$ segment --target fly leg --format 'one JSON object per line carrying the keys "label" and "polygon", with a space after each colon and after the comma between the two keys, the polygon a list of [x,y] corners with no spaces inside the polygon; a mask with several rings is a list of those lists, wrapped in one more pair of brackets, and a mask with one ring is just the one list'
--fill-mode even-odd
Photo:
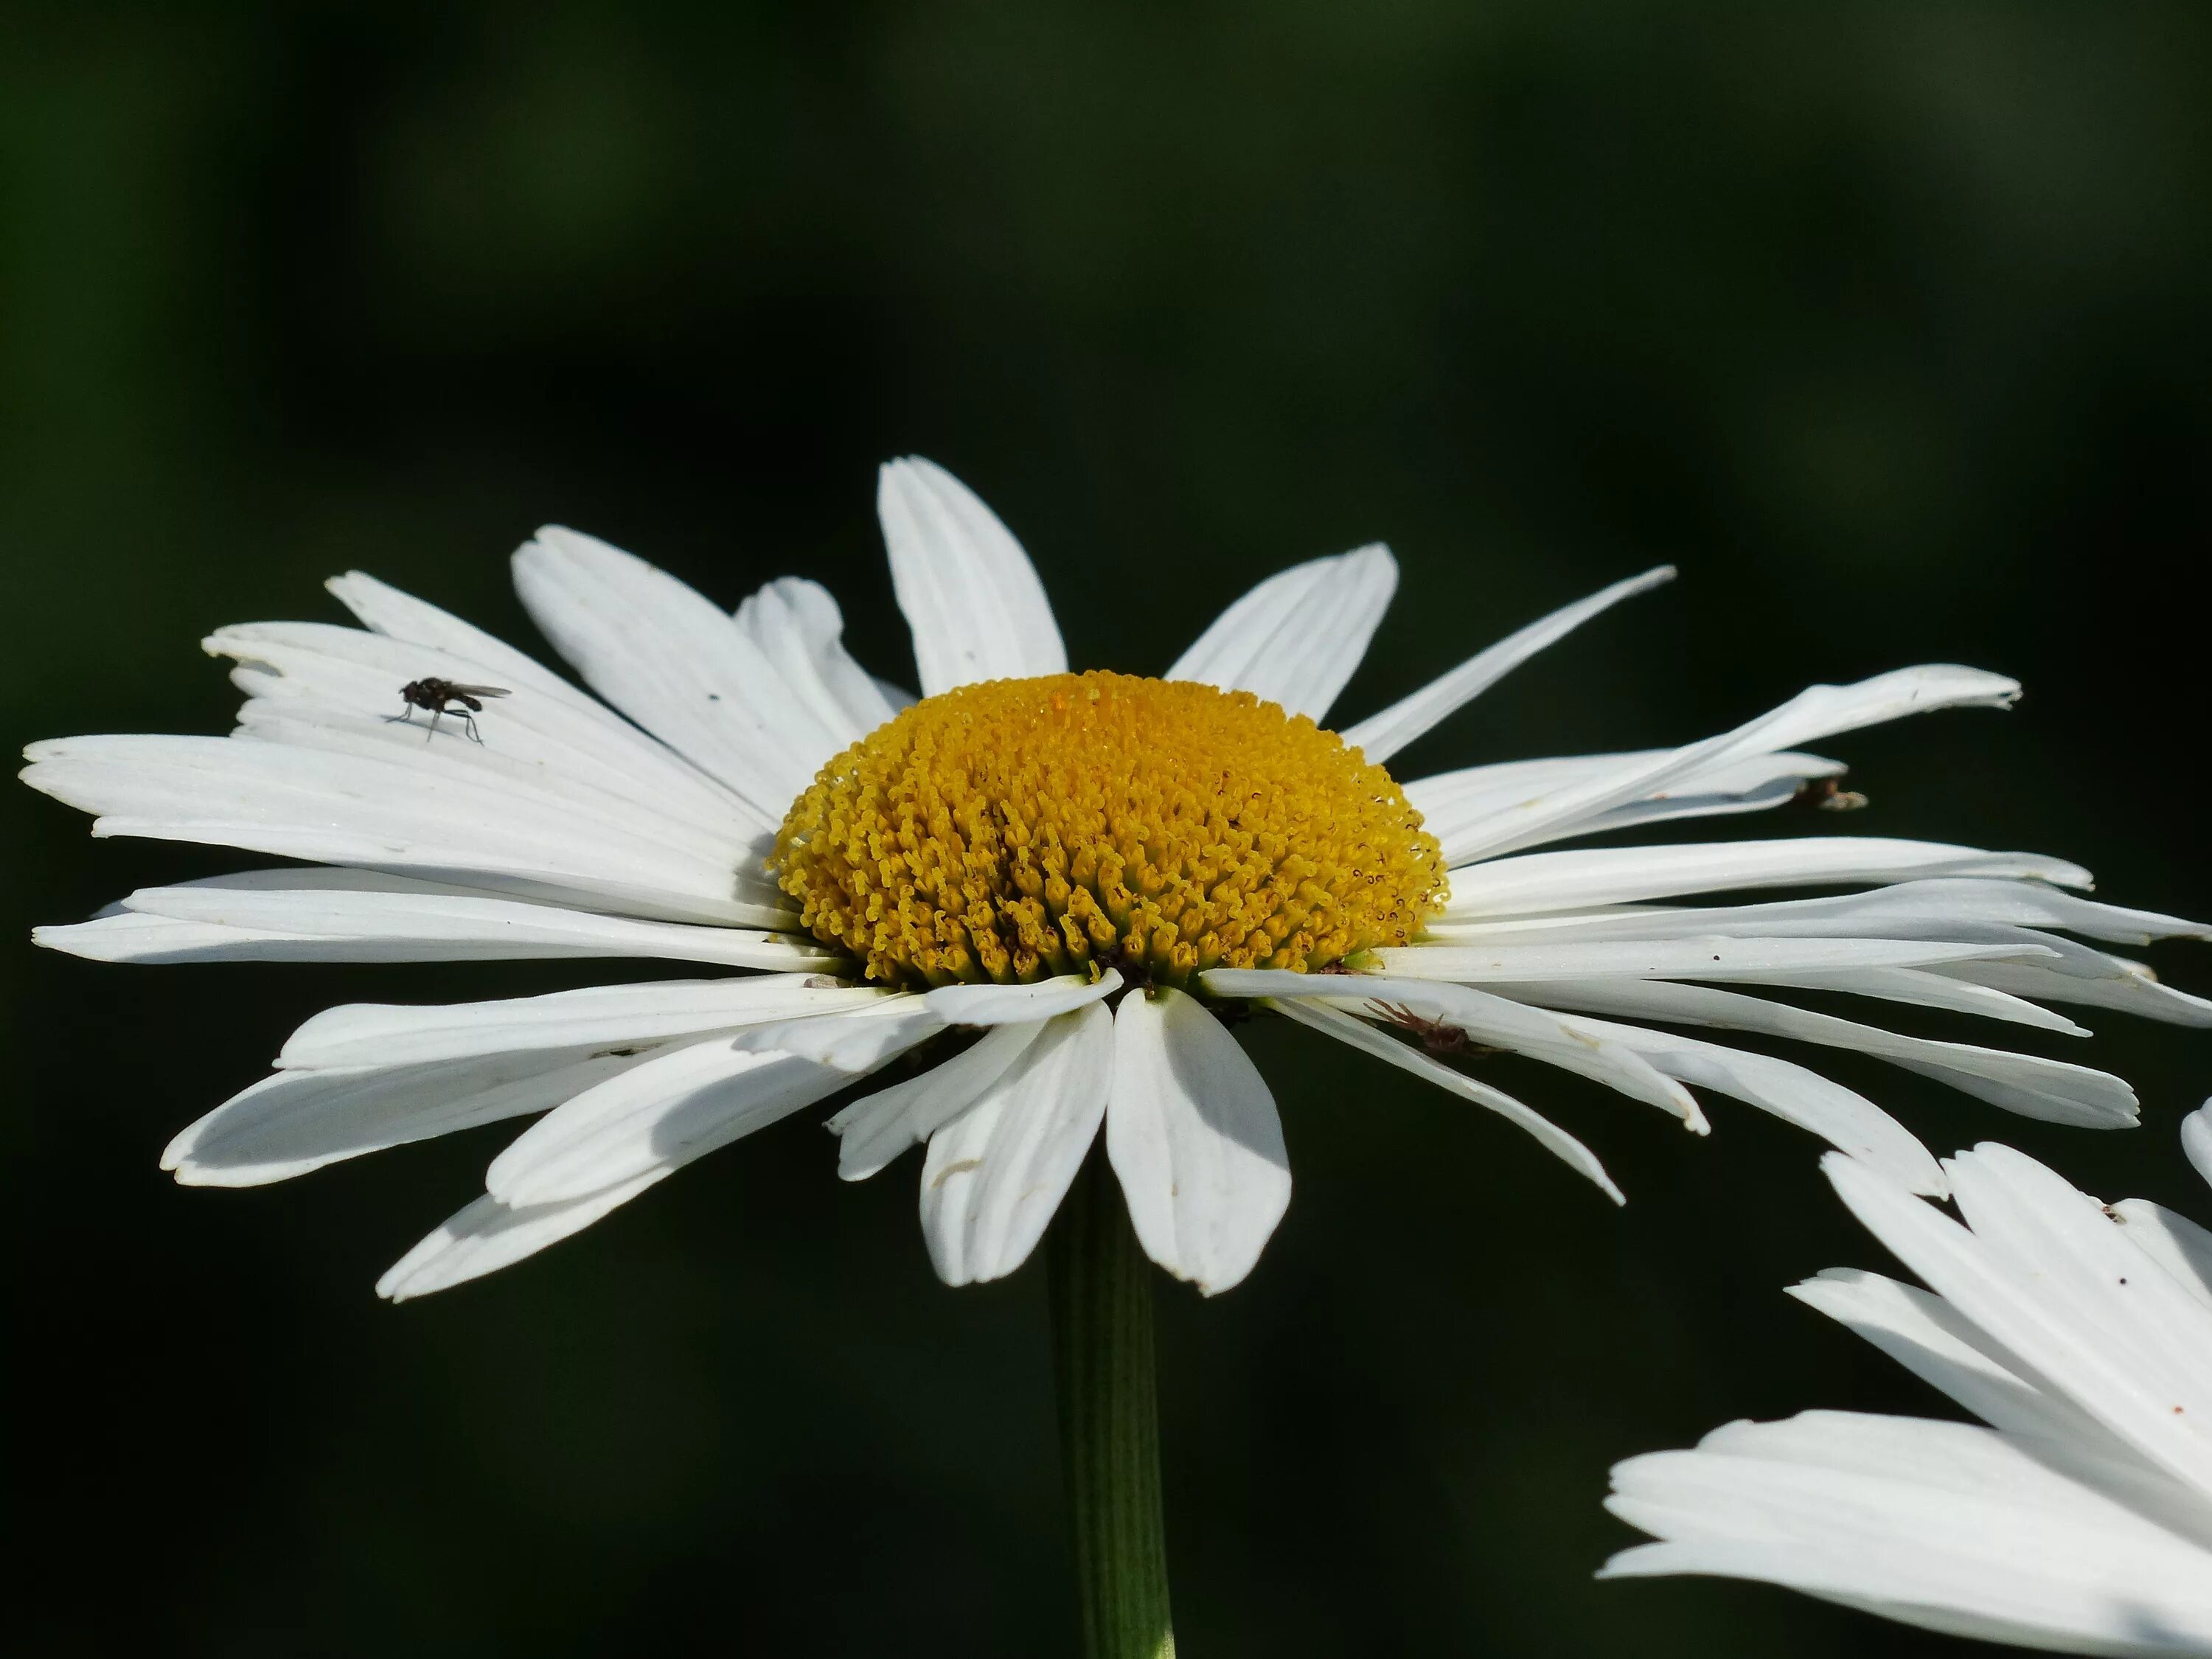
{"label": "fly leg", "polygon": [[438,720],[449,715],[459,719],[463,723],[463,729],[466,737],[482,747],[482,739],[477,731],[473,711],[468,705],[466,699],[459,699],[441,706],[434,715],[432,725],[434,731]]}

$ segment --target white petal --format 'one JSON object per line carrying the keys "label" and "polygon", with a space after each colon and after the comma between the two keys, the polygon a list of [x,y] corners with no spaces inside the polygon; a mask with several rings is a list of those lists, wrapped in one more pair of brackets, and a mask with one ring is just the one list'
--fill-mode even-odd
{"label": "white petal", "polygon": [[1457,920],[1517,916],[1706,892],[1793,885],[1884,883],[1933,874],[2022,878],[2086,887],[2088,872],[2063,861],[2026,854],[1987,852],[1966,847],[1879,837],[1825,837],[1594,849],[1531,854],[1453,869],[1448,915]]}
{"label": "white petal", "polygon": [[[556,675],[454,618],[442,617],[433,636],[460,635],[454,651],[349,628],[304,623],[261,623],[224,627],[203,641],[204,650],[235,659],[231,680],[252,699],[240,717],[249,734],[261,735],[279,716],[294,723],[307,743],[366,742],[374,751],[437,757],[524,781],[534,779],[572,796],[592,790],[603,808],[623,809],[635,821],[682,823],[720,846],[776,824],[753,815],[738,798],[660,744]],[[458,729],[433,741],[422,725],[389,719],[405,711],[398,694],[402,684],[428,676],[502,686],[514,694],[489,714],[489,741],[470,745]],[[420,605],[387,588],[388,599]]]}
{"label": "white petal", "polygon": [[887,994],[863,988],[842,987],[812,975],[790,974],[704,981],[668,981],[592,988],[517,999],[440,1006],[358,1004],[330,1009],[308,1020],[289,1039],[276,1063],[282,1068],[410,1065],[534,1048],[633,1043],[807,1017],[877,1002]]}
{"label": "white petal", "polygon": [[623,724],[559,676],[524,653],[436,606],[356,570],[327,580],[325,585],[372,633],[405,646],[426,648],[472,665],[471,678],[520,690],[528,690],[574,708],[593,710],[615,729]]}
{"label": "white petal", "polygon": [[1972,1425],[1815,1412],[1780,1424],[1732,1424],[1709,1435],[1696,1451],[1653,1454],[1615,1466],[1613,1512],[1668,1541],[1616,1555],[1601,1577],[1701,1572],[1768,1580],[1938,1630],[2089,1653],[2212,1651],[2212,1553],[2176,1537],[2100,1492],[2047,1468],[2027,1449]]}
{"label": "white petal", "polygon": [[673,1171],[673,1165],[664,1165],[633,1180],[574,1201],[513,1209],[488,1196],[477,1199],[423,1239],[379,1279],[376,1293],[396,1303],[449,1288],[509,1266],[592,1224]]}
{"label": "white petal", "polygon": [[2038,1384],[2029,1367],[1938,1297],[1875,1274],[1832,1269],[1790,1290],[1791,1295],[1844,1323],[1905,1366],[2019,1442],[2042,1465],[2124,1503],[2140,1516],[2212,1549],[2212,1507],[2205,1498],[2143,1464],[2123,1442],[2065,1396]]}
{"label": "white petal", "polygon": [[2048,968],[2090,979],[2106,976],[2107,958],[2087,946],[2041,929],[1998,919],[2009,911],[2027,916],[2036,908],[2034,890],[2021,883],[1987,883],[1995,892],[2018,891],[2028,896],[2021,905],[1940,896],[1944,890],[1979,884],[1930,880],[1822,897],[1720,906],[1625,905],[1476,921],[1447,918],[1426,928],[1419,942],[1456,948],[1646,941],[1721,937],[1745,939],[1856,938],[2028,947]]}
{"label": "white petal", "polygon": [[[1745,937],[1840,936],[1937,939],[1977,943],[2046,942],[2044,933],[2022,931],[2056,927],[2094,938],[2141,944],[2172,937],[2204,938],[2210,930],[2180,919],[2094,902],[2027,881],[1937,878],[1911,880],[1859,893],[1732,906],[1613,908],[1471,923],[1446,921],[1430,930],[1432,936],[1456,942],[1534,943],[1596,936],[1615,940],[1720,934]],[[2101,977],[2106,959],[2098,952],[2067,956]]]}
{"label": "white petal", "polygon": [[1662,566],[1615,584],[1527,626],[1480,653],[1399,702],[1343,731],[1345,743],[1363,750],[1369,762],[1381,763],[1490,687],[1514,668],[1620,601],[1670,581],[1677,573],[1673,566]]}
{"label": "white petal", "polygon": [[1453,1070],[1340,1009],[1314,1000],[1264,1000],[1260,1005],[1311,1027],[1498,1114],[1523,1130],[1620,1205],[1626,1201],[1594,1154],[1577,1139],[1503,1091]]}
{"label": "white petal", "polygon": [[1209,1296],[1231,1288],[1248,1275],[1286,1209],[1291,1196],[1291,1173],[1279,1115],[1265,1082],[1242,1048],[1197,1000],[1170,988],[1125,997],[1115,1013],[1112,1086],[1106,1121],[1106,1145],[1138,1239],[1153,1261]]}
{"label": "white petal", "polygon": [[2180,1133],[2185,1156],[2199,1175],[2209,1183],[2212,1183],[2212,1102],[2209,1102],[2185,1118]]}
{"label": "white petal", "polygon": [[2122,1444],[2067,1399],[2039,1387],[2015,1358],[2007,1353],[1938,1296],[1881,1275],[1853,1269],[1829,1269],[1789,1289],[1788,1294],[1851,1329],[1898,1363],[1994,1426],[2010,1433],[2035,1437],[2052,1443],[2076,1443],[2110,1455]]}
{"label": "white petal", "polygon": [[465,1208],[416,1248],[380,1281],[378,1291],[396,1300],[445,1288],[510,1264],[589,1224],[696,1157],[771,1123],[850,1081],[848,1074],[790,1056],[734,1053],[719,1042],[664,1052],[578,1097],[520,1138],[492,1166],[491,1184],[514,1201],[489,1194]]}
{"label": "white petal", "polygon": [[1937,709],[1967,707],[2009,708],[2020,696],[2018,682],[1986,672],[1954,665],[1929,665],[1901,669],[1845,685],[1814,684],[1771,713],[1713,742],[1718,755],[1699,757],[1702,764],[1722,757],[1735,760]]}
{"label": "white petal", "polygon": [[797,1057],[739,1051],[725,1041],[711,1041],[667,1051],[578,1096],[530,1127],[494,1160],[486,1176],[489,1194],[511,1207],[522,1208],[580,1199],[666,1167],[676,1167],[779,1120],[847,1085],[849,1074]]}
{"label": "white petal", "polygon": [[1618,773],[1586,778],[1559,787],[1523,807],[1485,844],[1468,849],[1468,855],[1492,856],[1578,832],[1612,810],[1673,787],[1711,769],[1913,714],[1960,706],[2008,707],[2018,696],[2018,684],[1997,676],[1949,665],[1901,670],[1848,686],[1815,685],[1768,714],[1725,733],[1624,768]]}
{"label": "white petal", "polygon": [[[1474,923],[1445,921],[1430,928],[1426,941],[1453,947],[1507,945],[1520,948],[1604,939],[1612,943],[1698,937],[1783,939],[1812,937],[1912,939],[2032,950],[2055,995],[2067,1000],[2082,982],[2143,983],[2139,966],[2045,930],[2050,925],[2104,937],[2198,933],[2195,923],[2098,904],[2021,881],[1926,880],[1837,896],[1729,907],[1612,908]],[[2166,1005],[2179,1000],[2183,1019],[2195,1019],[2207,1006],[2171,992],[2156,1000],[2156,1011],[2174,1017]],[[1816,988],[1869,989],[1851,981],[1863,969],[1851,969],[1845,979],[1798,981]],[[1911,981],[1912,1000],[1929,1000],[1926,977]],[[2017,1001],[1985,1011],[2018,1018]]]}
{"label": "white petal", "polygon": [[[1439,840],[1447,865],[1467,864],[1482,848],[1517,832],[1508,821],[1558,788],[1658,762],[1672,750],[1642,751],[1495,763],[1431,775],[1405,785],[1408,800],[1424,817],[1425,827]],[[1786,750],[1700,769],[1638,799],[1632,800],[1574,825],[1568,833],[1583,835],[1673,819],[1753,811],[1783,805],[1796,797],[1808,780],[1837,776],[1848,769],[1842,762]]]}
{"label": "white petal", "polygon": [[[2077,949],[2069,963],[1993,959],[1940,965],[1935,971],[2018,996],[2112,1010],[2147,1018],[2200,1028],[2212,1026],[2212,1001],[2160,983],[2148,967],[2115,956]],[[2101,963],[2101,971],[2086,974],[2082,969],[2093,962]]]}
{"label": "white petal", "polygon": [[926,698],[969,683],[1006,678],[1031,678],[1067,672],[1067,658],[1048,601],[1030,559],[1006,526],[975,494],[943,468],[916,456],[884,464],[878,475],[878,507],[898,603],[911,628],[922,694]]}
{"label": "white petal", "polygon": [[2091,1031],[2063,1016],[2006,993],[1954,978],[1941,969],[1859,968],[1830,974],[1812,974],[1793,982],[1804,988],[1830,990],[2019,1024],[2074,1036],[2089,1036]]}
{"label": "white petal", "polygon": [[2039,1462],[2126,1502],[2138,1515],[2212,1547],[2212,1504],[2141,1462],[2124,1443],[2070,1400],[2033,1380],[2033,1370],[1942,1298],[1877,1274],[1832,1268],[1790,1290],[1792,1296],[1846,1325],[1919,1376],[2027,1446]]}
{"label": "white petal", "polygon": [[562,526],[549,526],[514,555],[514,579],[519,597],[547,637],[601,696],[736,793],[773,825],[842,743],[787,686],[752,638],[729,616],[675,577],[619,549]]}
{"label": "white petal", "polygon": [[855,1101],[831,1117],[825,1126],[841,1137],[839,1176],[848,1181],[868,1178],[969,1107],[1018,1060],[1046,1028],[1047,1021],[995,1024],[973,1046],[921,1074]]}
{"label": "white petal", "polygon": [[750,1028],[735,1034],[733,1045],[742,1050],[794,1055],[853,1076],[869,1073],[890,1060],[944,1031],[946,1024],[930,1011],[924,998],[908,994],[894,994],[871,1003],[818,1016]]}
{"label": "white petal", "polygon": [[842,645],[842,617],[834,598],[819,583],[788,576],[766,585],[744,600],[735,615],[738,629],[750,638],[825,730],[848,744],[891,720],[896,711],[872,677],[856,663]]}
{"label": "white petal", "polygon": [[786,933],[634,921],[508,899],[487,897],[362,870],[250,872],[178,886],[138,890],[124,902],[129,913],[73,926],[37,929],[33,941],[47,947],[111,961],[251,960],[352,962],[506,960],[573,957],[655,957],[774,970],[836,969],[848,965],[841,956]]}
{"label": "white petal", "polygon": [[734,900],[735,872],[696,856],[644,846],[637,837],[537,796],[519,793],[494,772],[470,776],[466,765],[398,750],[374,757],[209,737],[94,736],[33,744],[23,778],[34,787],[99,817],[92,833],[212,843],[322,863],[406,871],[428,878],[490,887],[507,883],[569,894],[600,894],[628,908],[744,926],[787,921],[787,904],[762,909]]}
{"label": "white petal", "polygon": [[1094,982],[1079,975],[1063,975],[1025,985],[950,985],[923,994],[928,1011],[948,1024],[978,1026],[1045,1019],[1080,1008],[1114,993],[1124,982],[1118,970],[1109,968]]}
{"label": "white petal", "polygon": [[593,1056],[588,1047],[486,1056],[464,1062],[281,1073],[250,1087],[188,1127],[171,1141],[161,1162],[183,1185],[232,1187],[256,1186],[290,1178],[336,1162],[502,1120],[543,1112],[641,1062],[650,1048],[617,1055]]}
{"label": "white petal", "polygon": [[2126,1227],[2133,1243],[2163,1266],[2187,1293],[2212,1309],[2212,1232],[2185,1217],[2148,1200],[2130,1198],[2108,1207],[2112,1218]]}
{"label": "white petal", "polygon": [[[2188,1372],[2181,1334],[2149,1328],[2135,1314],[2136,1304],[2160,1302],[2140,1285],[2100,1286],[2094,1294],[2069,1279],[2016,1267],[1976,1235],[1848,1159],[1830,1153],[1821,1166],[1855,1215],[1935,1291],[2027,1367],[2032,1381],[2071,1399],[2151,1463],[2200,1490],[2212,1491],[2212,1443],[2195,1425],[2212,1419],[2212,1370]],[[2093,1201],[2075,1193],[2075,1202],[2045,1218],[2063,1232],[2067,1249],[2113,1246],[2142,1259]],[[1987,1147],[1948,1164],[1954,1188],[1964,1201],[1989,1165]],[[2086,1219],[2104,1231],[2102,1237],[2078,1224]],[[2172,1298],[2182,1294],[2159,1272]],[[2045,1251],[2039,1267],[2063,1254]],[[2030,1163],[2014,1152],[2007,1163]]]}
{"label": "white petal", "polygon": [[1906,1066],[1998,1106],[2039,1119],[2093,1127],[2124,1127],[2137,1121],[2136,1097],[2123,1079],[2094,1069],[2008,1051],[1910,1036],[1843,1018],[1724,990],[1656,981],[1562,981],[1505,988],[1507,993],[1581,1011],[1756,1032],[1864,1053]]}
{"label": "white petal", "polygon": [[1607,1021],[1577,1020],[1572,1028],[1636,1053],[1668,1077],[1744,1101],[1820,1137],[1915,1193],[1941,1196],[1948,1190],[1942,1170],[1921,1142],[1887,1112],[1863,1096],[1793,1062]]}
{"label": "white petal", "polygon": [[[1559,787],[1650,764],[1674,752],[1668,749],[1568,757],[1551,757],[1487,763],[1427,775],[1402,783],[1409,800],[1424,816],[1425,826],[1447,842],[1462,830],[1517,807],[1531,805]],[[1820,763],[1842,770],[1842,763],[1825,762]]]}
{"label": "white petal", "polygon": [[1869,897],[1902,916],[1912,909],[1992,923],[2057,929],[2104,941],[2142,945],[2171,938],[2212,939],[2212,927],[2161,914],[2096,902],[2021,881],[1948,879],[1917,880]]}
{"label": "white petal", "polygon": [[943,1281],[955,1285],[1002,1278],[1020,1266],[1033,1250],[1084,1160],[1104,1114],[1113,1063],[1112,1016],[1101,1002],[1049,1022],[1044,1033],[963,1113],[933,1134],[921,1178],[921,1221],[933,1263]]}
{"label": "white petal", "polygon": [[[633,892],[669,920],[797,926],[796,909],[765,868],[774,837],[732,796],[711,829],[687,821],[654,786],[586,774],[574,763],[533,757],[520,732],[505,727],[493,743],[424,742],[424,732],[352,708],[333,713],[264,695],[244,704],[231,741],[276,754],[304,772],[342,772],[356,759],[386,781],[443,798],[454,789],[497,792],[500,817],[560,833],[572,847],[592,849],[583,860],[549,860],[541,852],[519,862],[504,825],[495,818],[458,814],[459,825],[445,829],[429,867],[452,869],[481,849],[488,864],[478,884],[559,899]],[[426,862],[418,853],[403,862],[419,868]]]}
{"label": "white petal", "polygon": [[[1835,970],[1794,974],[1778,982],[1801,988],[1832,991],[1973,1015],[2076,1036],[2090,1036],[2088,1030],[2060,1014],[2016,996],[1948,975],[1947,964],[1936,969],[1851,967]],[[1540,991],[1534,986],[1496,985],[1496,991],[1517,1000],[1563,1006],[1576,1006],[1558,986],[1589,987],[1604,981],[1546,981]],[[1431,928],[1429,938],[1437,944],[1450,943],[1461,930],[1455,925]],[[1606,915],[1637,914],[1632,908],[1627,908],[1582,915]],[[1503,924],[1480,924],[1485,928]]]}
{"label": "white petal", "polygon": [[[1577,824],[1571,832],[1575,836],[1591,836],[1690,818],[1748,813],[1785,806],[1800,799],[1808,779],[1833,778],[1847,770],[1842,764],[1787,751],[1774,757],[1759,757],[1712,769],[1643,799],[1608,809]],[[1537,845],[1559,837],[1546,836],[1525,845]],[[1456,852],[1447,848],[1447,859],[1456,859]]]}
{"label": "white petal", "polygon": [[120,963],[161,964],[215,961],[332,959],[280,954],[296,949],[301,942],[283,935],[179,921],[163,917],[114,911],[87,923],[36,927],[32,933],[33,945],[94,961]]}
{"label": "white petal", "polygon": [[1746,939],[1718,937],[1679,940],[1468,946],[1420,945],[1375,951],[1376,963],[1386,974],[1469,984],[1588,978],[1659,979],[1790,983],[1795,976],[1856,968],[1911,967],[2045,953],[2033,947],[1969,945],[1914,940],[1829,939]]}
{"label": "white petal", "polygon": [[1871,893],[1710,911],[1656,909],[1619,922],[1605,921],[1583,928],[1571,920],[1454,931],[1439,942],[1520,945],[1600,937],[1618,940],[1718,936],[1778,939],[1820,937],[1915,940],[2009,948],[2033,957],[2038,965],[2067,978],[2100,980],[2133,971],[2100,951],[2044,930],[1978,919],[1977,914],[2002,915],[2004,906],[1920,897],[1912,890],[1950,884],[1910,884]]}
{"label": "white petal", "polygon": [[1215,969],[1200,975],[1203,987],[1213,995],[1321,1001],[1365,1018],[1387,1019],[1390,1005],[1458,1030],[1483,1045],[1525,1054],[1656,1106],[1702,1133],[1707,1126],[1694,1097],[1632,1050],[1581,1029],[1583,1023],[1466,987],[1420,980],[1359,975],[1311,975],[1267,969]]}
{"label": "white petal", "polygon": [[1358,665],[1397,586],[1397,565],[1387,549],[1376,544],[1346,554],[1310,561],[1274,574],[1237,599],[1170,667],[1165,678],[1211,684],[1225,690],[1243,690],[1320,722]]}
{"label": "white petal", "polygon": [[[1957,1204],[1975,1238],[2003,1260],[2011,1271],[2063,1299],[2068,1317],[2077,1314],[2095,1320],[2105,1350],[2120,1358],[2135,1347],[2136,1374],[2155,1390],[2160,1382],[2199,1391],[2212,1383],[2212,1321],[2203,1317],[2193,1291],[2163,1272],[2148,1272],[2138,1233],[2113,1223],[2112,1210],[2037,1161],[2006,1146],[1984,1143],[1949,1160]],[[2212,1455],[2212,1443],[2191,1424],[2181,1425]]]}

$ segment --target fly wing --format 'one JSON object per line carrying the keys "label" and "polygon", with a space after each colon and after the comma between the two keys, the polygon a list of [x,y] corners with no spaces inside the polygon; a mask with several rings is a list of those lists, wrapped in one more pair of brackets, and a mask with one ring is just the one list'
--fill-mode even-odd
{"label": "fly wing", "polygon": [[451,695],[483,698],[499,698],[512,695],[509,689],[484,685],[455,684],[449,686],[448,690]]}

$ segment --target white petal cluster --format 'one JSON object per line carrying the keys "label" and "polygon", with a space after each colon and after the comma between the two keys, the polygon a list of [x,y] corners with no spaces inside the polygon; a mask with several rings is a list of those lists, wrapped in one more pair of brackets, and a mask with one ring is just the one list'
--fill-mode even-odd
{"label": "white petal cluster", "polygon": [[[2212,1654],[2212,1231],[2141,1199],[2104,1206],[2013,1148],[1986,1143],[1946,1165],[1964,1225],[1834,1152],[1823,1166],[1853,1213],[1929,1288],[1858,1271],[1829,1270],[1792,1293],[1853,1329],[1987,1425],[1815,1411],[1778,1424],[1731,1423],[1688,1450],[1643,1455],[1616,1466],[1608,1509],[1661,1540],[1626,1550],[1603,1569],[1609,1577],[1691,1573],[1763,1579],[1923,1627],[2042,1649],[2093,1654]],[[2212,1182],[2212,1106],[2185,1125],[2185,1143],[2199,1171]]]}
{"label": "white petal cluster", "polygon": [[[40,929],[40,944],[104,962],[477,961],[582,957],[678,961],[755,976],[628,985],[454,1007],[342,1007],[302,1027],[266,1079],[183,1132],[165,1160],[184,1182],[249,1186],[478,1123],[539,1117],[489,1168],[486,1191],[385,1276],[387,1296],[422,1295],[501,1267],[590,1224],[702,1153],[852,1088],[939,1037],[957,1052],[850,1102],[830,1119],[848,1179],[925,1146],[920,1207],[933,1261],[951,1284],[1000,1277],[1026,1259],[1090,1147],[1102,1136],[1143,1246],[1165,1268],[1212,1292],[1243,1279],[1286,1209],[1291,1184],[1281,1126],[1266,1084],[1207,1004],[1247,999],[1382,1058],[1516,1124],[1618,1201],[1620,1191],[1577,1139],[1447,1057],[1455,1046],[1516,1051],[1592,1079],[1705,1133],[1697,1089],[1741,1100],[1808,1128],[1917,1192],[1942,1193],[1946,1177],[1913,1135],[1868,1099],[1798,1065],[1651,1027],[1736,1029],[1874,1054],[2018,1113],[2101,1127],[2135,1121],[2133,1092],[2106,1073],[2006,1050],[1908,1036],[1753,993],[1830,991],[2079,1034],[2045,1003],[2117,1008],[2191,1024],[2212,1024],[2212,1004],[2162,986],[2137,963],[2080,941],[2131,944],[2206,929],[2073,896],[2087,872],[2040,856],[1857,836],[1534,852],[1606,831],[1780,805],[1844,769],[1798,746],[1916,712],[2010,702],[2013,682],[1963,667],[1925,666],[1806,692],[1734,731],[1677,749],[1489,764],[1407,785],[1451,866],[1449,908],[1425,936],[1352,974],[1210,973],[1188,994],[1067,982],[904,993],[852,986],[856,964],[811,936],[764,866],[777,825],[823,763],[914,701],[847,653],[836,602],[811,581],[775,580],[730,613],[644,561],[574,531],[549,526],[514,555],[514,583],[532,618],[597,696],[441,610],[356,573],[329,584],[362,627],[273,623],[224,629],[206,641],[248,698],[228,738],[111,735],[33,744],[27,782],[97,817],[93,833],[214,842],[303,863],[135,892],[90,922]],[[1018,541],[972,491],[927,460],[883,468],[878,513],[925,697],[985,679],[1063,672],[1067,657],[1045,592]],[[1167,676],[1251,692],[1324,723],[1395,593],[1395,562],[1378,545],[1285,569],[1231,605]],[[1380,763],[1568,631],[1674,574],[1664,568],[1625,580],[1525,628],[1343,734]],[[506,687],[479,744],[388,719],[398,686],[428,678]],[[1712,904],[1679,902],[1790,887],[1853,890],[1835,896]]]}

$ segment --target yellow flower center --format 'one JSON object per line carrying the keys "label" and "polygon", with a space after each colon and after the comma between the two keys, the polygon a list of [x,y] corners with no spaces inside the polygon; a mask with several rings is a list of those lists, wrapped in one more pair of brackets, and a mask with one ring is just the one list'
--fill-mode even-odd
{"label": "yellow flower center", "polygon": [[1177,984],[1211,967],[1329,968],[1368,948],[1406,944],[1442,904],[1446,885],[1440,847],[1388,773],[1311,721],[1248,694],[1101,672],[970,684],[917,703],[830,761],[785,817],[770,864],[815,935],[863,960],[868,977],[897,985],[1027,981],[1103,964]]}

